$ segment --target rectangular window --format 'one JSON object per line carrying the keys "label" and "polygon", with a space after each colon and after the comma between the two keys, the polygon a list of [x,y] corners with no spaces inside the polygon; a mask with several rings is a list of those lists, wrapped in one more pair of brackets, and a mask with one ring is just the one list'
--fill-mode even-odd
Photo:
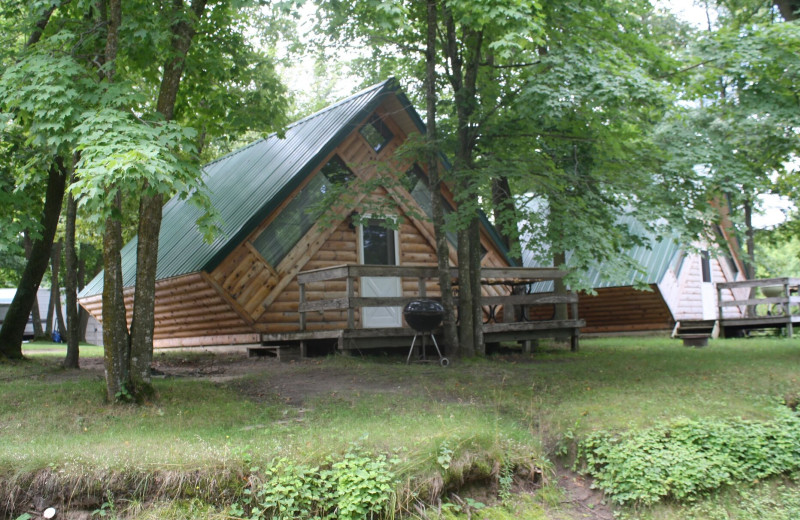
{"label": "rectangular window", "polygon": [[377,116],[373,116],[359,131],[362,136],[376,153],[381,150],[391,141],[394,136],[382,120]]}
{"label": "rectangular window", "polygon": [[702,280],[704,283],[708,283],[712,282],[711,277],[710,256],[708,250],[703,250],[705,251],[701,251],[701,258]]}
{"label": "rectangular window", "polygon": [[254,247],[271,266],[276,267],[312,227],[323,210],[318,206],[332,185],[345,183],[353,177],[353,173],[349,170],[338,156],[334,156],[287,205],[252,243]]}

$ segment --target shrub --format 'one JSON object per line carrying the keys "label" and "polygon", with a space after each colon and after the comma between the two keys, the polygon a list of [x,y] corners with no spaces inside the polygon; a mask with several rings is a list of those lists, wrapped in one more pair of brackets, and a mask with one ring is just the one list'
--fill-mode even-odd
{"label": "shrub", "polygon": [[328,459],[323,466],[312,467],[295,463],[285,458],[276,459],[262,474],[258,468],[253,468],[250,487],[245,490],[245,497],[242,502],[233,506],[231,514],[252,520],[268,519],[334,518],[348,520],[375,518],[387,510],[393,496],[396,479],[385,456],[370,457],[354,450],[346,453],[341,460]]}
{"label": "shrub", "polygon": [[800,417],[783,407],[774,421],[764,422],[741,420],[696,420],[682,419],[658,425],[648,429],[617,434],[602,432],[594,433],[580,443],[577,463],[582,463],[586,472],[595,478],[595,487],[600,488],[616,503],[649,505],[666,498],[678,500],[692,500],[703,494],[720,487],[738,482],[754,482],[770,476],[788,473],[800,469]]}

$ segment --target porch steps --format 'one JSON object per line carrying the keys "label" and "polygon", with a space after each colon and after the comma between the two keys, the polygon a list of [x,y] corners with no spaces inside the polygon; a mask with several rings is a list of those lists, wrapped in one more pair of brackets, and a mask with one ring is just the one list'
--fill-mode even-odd
{"label": "porch steps", "polygon": [[708,339],[716,336],[718,332],[718,322],[715,320],[683,320],[677,322],[672,336],[682,339],[684,346],[705,347],[708,343]]}

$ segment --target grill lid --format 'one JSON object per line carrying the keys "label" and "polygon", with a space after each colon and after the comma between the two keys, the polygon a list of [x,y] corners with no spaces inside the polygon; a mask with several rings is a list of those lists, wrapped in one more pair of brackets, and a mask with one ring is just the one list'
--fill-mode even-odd
{"label": "grill lid", "polygon": [[440,302],[428,299],[422,299],[409,302],[405,307],[403,311],[403,315],[407,323],[414,329],[419,332],[424,332],[432,330],[441,324],[444,314],[444,309]]}

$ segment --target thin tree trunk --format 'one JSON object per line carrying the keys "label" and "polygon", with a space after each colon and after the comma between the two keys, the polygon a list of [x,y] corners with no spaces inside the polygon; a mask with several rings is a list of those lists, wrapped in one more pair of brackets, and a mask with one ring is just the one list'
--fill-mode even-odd
{"label": "thin tree trunk", "polygon": [[[127,327],[126,311],[124,301],[121,260],[122,236],[120,220],[113,213],[120,214],[122,206],[122,195],[116,188],[110,188],[108,195],[112,201],[114,210],[110,217],[106,219],[103,240],[104,281],[103,288],[103,327],[104,361],[106,385],[106,398],[111,402],[129,399],[130,375],[130,338]],[[115,62],[119,45],[118,33],[121,22],[121,0],[109,0],[107,8],[107,33],[104,60],[106,80],[110,83],[114,81],[116,67]]]}
{"label": "thin tree trunk", "polygon": [[482,356],[486,354],[486,350],[483,333],[483,314],[481,302],[482,295],[481,286],[481,263],[480,222],[475,217],[470,224],[469,231],[469,258],[470,279],[472,298],[473,328],[473,334],[475,349],[475,353]]}
{"label": "thin tree trunk", "polygon": [[56,231],[66,185],[67,171],[62,160],[56,157],[50,168],[42,218],[42,230],[41,237],[35,240],[31,249],[31,256],[25,267],[14,298],[11,303],[0,331],[0,356],[12,359],[22,359],[22,343],[24,332],[42,277],[48,266],[49,254]]}
{"label": "thin tree trunk", "polygon": [[[163,200],[161,193],[149,192],[148,186],[144,186],[139,213],[139,228],[137,250],[137,268],[131,336],[131,374],[133,395],[138,399],[146,399],[153,395],[150,373],[153,347],[156,269]],[[174,109],[187,54],[196,31],[196,24],[202,17],[206,4],[206,0],[192,0],[189,16],[184,13],[184,0],[172,0],[173,10],[179,20],[172,27],[172,51],[171,56],[165,65],[157,103],[157,110],[168,122],[174,118]]]}
{"label": "thin tree trunk", "polygon": [[78,264],[76,252],[75,229],[77,210],[77,202],[70,192],[67,199],[65,230],[65,278],[67,321],[66,337],[67,341],[67,352],[63,364],[65,368],[79,369],[79,362],[80,323],[77,298],[78,284]]}
{"label": "thin tree trunk", "polygon": [[[39,308],[38,295],[38,289],[35,295],[31,311],[33,324],[33,329],[34,339],[40,339],[45,337],[41,322],[41,313]],[[23,240],[26,257],[26,261],[30,261],[32,248],[32,243],[29,234],[26,230],[23,234]]]}
{"label": "thin tree trunk", "polygon": [[444,341],[450,353],[458,352],[458,332],[457,332],[450,271],[450,251],[447,236],[444,230],[444,214],[442,206],[441,183],[439,168],[436,120],[436,58],[437,0],[427,0],[426,83],[426,116],[427,132],[426,136],[428,159],[428,175],[430,184],[432,216],[436,243],[439,286],[442,294],[442,303],[445,313],[443,324]]}
{"label": "thin tree trunk", "polygon": [[53,275],[53,279],[51,289],[51,299],[54,303],[54,308],[58,332],[62,338],[66,336],[67,330],[61,303],[60,279],[60,271],[62,243],[60,239],[54,243],[52,250],[51,266]]}

